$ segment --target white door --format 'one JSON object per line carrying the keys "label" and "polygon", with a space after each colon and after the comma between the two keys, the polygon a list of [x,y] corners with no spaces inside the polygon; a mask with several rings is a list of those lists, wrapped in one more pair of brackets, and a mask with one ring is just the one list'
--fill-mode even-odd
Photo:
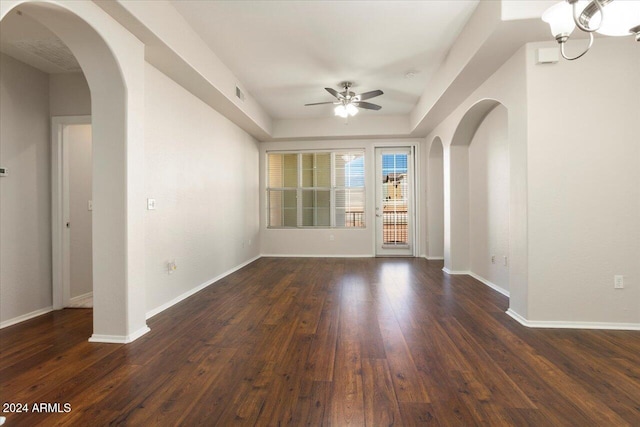
{"label": "white door", "polygon": [[376,256],[414,256],[413,197],[414,185],[413,156],[411,147],[386,147],[384,148],[376,148],[376,204],[375,208],[376,220]]}
{"label": "white door", "polygon": [[64,126],[62,146],[63,154],[63,198],[64,220],[63,283],[63,307],[92,307],[92,278],[93,274],[92,261],[92,141],[90,124],[72,124]]}

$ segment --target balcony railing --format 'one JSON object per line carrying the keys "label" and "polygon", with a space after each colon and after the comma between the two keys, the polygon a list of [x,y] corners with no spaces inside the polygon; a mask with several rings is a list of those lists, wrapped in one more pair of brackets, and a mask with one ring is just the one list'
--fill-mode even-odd
{"label": "balcony railing", "polygon": [[383,244],[388,245],[404,245],[408,244],[408,213],[406,204],[392,203],[387,203],[384,207],[382,216],[383,222]]}
{"label": "balcony railing", "polygon": [[364,212],[360,211],[355,211],[351,212],[345,212],[345,227],[364,227]]}
{"label": "balcony railing", "polygon": [[[383,232],[383,244],[388,245],[404,245],[408,244],[408,212],[406,206],[390,206],[386,205],[382,214]],[[354,211],[350,212],[345,212],[345,227],[364,227],[364,212],[360,211]]]}

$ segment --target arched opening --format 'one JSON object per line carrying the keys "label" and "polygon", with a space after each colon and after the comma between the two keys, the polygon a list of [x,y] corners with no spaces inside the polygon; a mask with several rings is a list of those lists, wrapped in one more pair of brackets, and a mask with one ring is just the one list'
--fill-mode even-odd
{"label": "arched opening", "polygon": [[503,293],[508,294],[509,286],[509,175],[508,110],[498,101],[488,99],[478,102],[467,111],[455,131],[449,151],[449,167],[450,181],[448,194],[450,211],[447,219],[449,223],[449,259],[445,260],[445,266],[454,272],[467,272]]}
{"label": "arched opening", "polygon": [[[141,89],[143,85],[144,65],[143,47],[137,40],[107,17],[101,9],[91,2],[50,2],[46,3],[23,1],[0,4],[0,17],[3,21],[10,14],[19,14],[37,22],[56,35],[72,53],[86,77],[91,96],[92,130],[92,203],[93,313],[93,341],[112,342],[129,342],[147,331],[144,313],[144,266],[141,255],[143,244],[143,208],[137,209],[131,207],[143,200],[142,171],[136,171],[135,165],[141,164],[143,156],[143,110],[137,107],[143,102]],[[60,207],[55,203],[59,189],[51,182],[53,207],[51,215],[52,240],[39,242],[35,250],[46,252],[46,245],[50,245],[52,281],[59,280],[60,273],[58,269],[62,238],[54,233],[62,218]],[[2,282],[3,303],[10,305],[30,297],[21,293],[20,276],[8,283]],[[56,173],[55,157],[60,153],[49,153],[52,173]],[[3,274],[10,265],[2,265]],[[49,292],[49,300],[52,305],[52,296]]]}
{"label": "arched opening", "polygon": [[440,137],[436,137],[432,142],[428,153],[427,182],[427,234],[428,238],[427,257],[430,260],[444,260],[444,192],[443,145]]}
{"label": "arched opening", "polygon": [[[54,310],[66,307],[87,308],[92,306],[92,217],[90,208],[92,203],[91,112],[91,95],[84,73],[72,52],[58,37],[44,26],[19,10],[4,17],[0,31],[3,96],[1,109],[4,113],[3,129],[10,135],[1,142],[9,157],[3,163],[16,173],[4,180],[8,191],[20,192],[21,197],[6,207],[6,224],[12,224],[2,235],[15,233],[6,237],[6,243],[13,248],[13,260],[4,267],[8,276],[4,278],[13,285],[20,280],[22,289],[40,299],[47,290],[52,293],[52,305]],[[63,236],[62,266],[52,264],[52,232]],[[27,300],[11,307],[8,317],[44,305],[43,301]],[[53,223],[50,203],[61,208],[64,218]],[[36,175],[36,181],[27,187],[21,184],[28,175]],[[15,152],[37,152],[37,156],[17,156]],[[54,202],[52,191],[53,186],[62,189]],[[21,99],[21,107],[11,101]],[[53,177],[51,171],[62,172]],[[52,289],[47,289],[47,283],[52,283]],[[53,132],[46,131],[50,124]],[[32,217],[23,212],[33,212]]]}

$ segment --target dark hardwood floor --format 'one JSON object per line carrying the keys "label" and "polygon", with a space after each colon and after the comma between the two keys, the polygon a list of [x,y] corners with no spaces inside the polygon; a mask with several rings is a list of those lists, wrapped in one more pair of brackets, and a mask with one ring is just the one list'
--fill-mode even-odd
{"label": "dark hardwood floor", "polygon": [[448,276],[441,271],[442,263],[416,259],[285,259],[263,258],[149,320],[151,332],[129,345],[87,343],[92,330],[90,309],[71,309],[55,312],[0,331],[0,402],[29,403],[71,403],[70,413],[6,413],[6,426],[65,425],[94,426],[116,424],[143,426],[200,425],[321,426],[433,425],[602,426],[640,425],[640,332],[526,329],[506,315],[508,299],[467,276]]}

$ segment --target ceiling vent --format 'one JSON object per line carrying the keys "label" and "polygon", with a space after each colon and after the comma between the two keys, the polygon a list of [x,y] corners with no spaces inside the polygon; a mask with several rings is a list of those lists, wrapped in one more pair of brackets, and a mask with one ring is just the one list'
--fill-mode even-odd
{"label": "ceiling vent", "polygon": [[11,42],[11,45],[22,50],[39,57],[51,63],[65,71],[72,72],[78,72],[82,71],[80,66],[72,52],[60,39],[54,38],[37,40],[35,39],[28,39]]}
{"label": "ceiling vent", "polygon": [[236,94],[237,98],[244,102],[245,98],[245,95],[237,85],[236,88]]}

